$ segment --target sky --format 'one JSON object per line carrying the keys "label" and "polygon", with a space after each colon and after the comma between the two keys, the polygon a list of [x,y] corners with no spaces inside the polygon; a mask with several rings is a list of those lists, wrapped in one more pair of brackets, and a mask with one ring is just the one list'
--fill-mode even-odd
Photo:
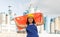
{"label": "sky", "polygon": [[8,13],[8,9],[10,9],[8,7],[9,5],[13,7],[11,7],[12,12],[14,12],[18,15],[22,15],[24,11],[28,8],[27,5],[29,2],[28,0],[0,0],[0,12],[3,12]]}
{"label": "sky", "polygon": [[30,0],[32,1],[28,0],[0,0],[0,12],[3,12],[8,13],[8,7],[9,5],[13,7],[11,7],[12,12],[14,12],[18,15],[23,15],[23,12],[28,9],[30,2],[32,3],[32,7],[34,7],[34,9],[37,5],[38,9],[40,9],[40,12],[41,10],[43,14],[50,16],[60,16],[60,0]]}

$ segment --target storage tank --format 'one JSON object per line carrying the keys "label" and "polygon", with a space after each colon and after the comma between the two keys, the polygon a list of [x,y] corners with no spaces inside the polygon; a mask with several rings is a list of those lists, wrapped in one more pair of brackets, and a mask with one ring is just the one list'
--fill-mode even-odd
{"label": "storage tank", "polygon": [[45,16],[44,21],[44,28],[47,33],[50,33],[50,23],[51,17]]}
{"label": "storage tank", "polygon": [[59,15],[56,19],[55,17],[55,29],[56,33],[59,33],[60,35],[60,17]]}

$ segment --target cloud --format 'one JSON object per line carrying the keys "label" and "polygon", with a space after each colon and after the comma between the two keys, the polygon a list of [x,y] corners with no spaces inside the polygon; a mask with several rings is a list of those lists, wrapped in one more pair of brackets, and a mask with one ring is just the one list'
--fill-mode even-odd
{"label": "cloud", "polygon": [[[59,15],[60,13],[60,3],[59,5],[60,1],[60,0],[33,0],[31,1],[32,3],[33,8],[34,7],[39,6],[37,7],[45,13],[45,14],[52,15]],[[34,2],[33,3],[33,1],[34,1]]]}

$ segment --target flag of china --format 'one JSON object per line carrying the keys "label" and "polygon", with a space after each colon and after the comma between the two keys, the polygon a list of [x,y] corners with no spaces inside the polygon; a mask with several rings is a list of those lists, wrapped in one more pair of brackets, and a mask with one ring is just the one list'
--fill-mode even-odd
{"label": "flag of china", "polygon": [[43,23],[43,14],[38,12],[39,13],[33,13],[34,17],[35,23],[40,23],[41,26]]}
{"label": "flag of china", "polygon": [[[19,16],[15,18],[15,21],[17,25],[22,25],[26,25],[27,19],[27,15],[23,16]],[[24,29],[22,28],[18,26],[17,26],[18,30]]]}
{"label": "flag of china", "polygon": [[[27,22],[28,14],[27,15],[21,16],[16,17],[15,20],[16,24],[21,25],[27,25],[26,22]],[[39,12],[37,13],[32,13],[33,17],[35,21],[35,23],[40,23],[40,25],[42,25],[44,20],[43,19],[43,14]],[[19,30],[24,29],[22,28],[18,26],[17,25],[18,29]]]}

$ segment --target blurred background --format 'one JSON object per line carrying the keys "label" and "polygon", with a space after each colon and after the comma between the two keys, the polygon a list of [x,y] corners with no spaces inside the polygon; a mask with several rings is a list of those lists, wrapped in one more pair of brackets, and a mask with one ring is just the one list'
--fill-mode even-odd
{"label": "blurred background", "polygon": [[[45,36],[47,37],[48,36],[52,37],[54,34],[54,37],[58,37],[57,36],[59,37],[60,31],[60,6],[59,2],[60,4],[60,0],[0,0],[0,36],[2,37],[25,37],[26,36],[26,32],[25,29],[22,30],[18,30],[18,29],[14,20],[15,17],[24,15],[30,13],[39,12],[43,13],[44,21],[44,25],[36,27],[38,28],[38,32],[41,37],[45,37],[42,35],[47,34]],[[57,34],[59,35],[56,35]],[[5,36],[3,36],[3,35],[4,35]],[[15,35],[17,36],[14,36]],[[24,35],[25,36],[23,36],[23,35]]]}

